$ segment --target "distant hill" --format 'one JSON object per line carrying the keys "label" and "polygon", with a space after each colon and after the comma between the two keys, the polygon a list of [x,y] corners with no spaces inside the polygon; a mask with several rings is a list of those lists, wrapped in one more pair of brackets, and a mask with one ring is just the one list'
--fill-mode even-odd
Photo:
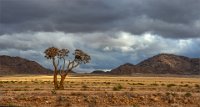
{"label": "distant hill", "polygon": [[110,73],[111,74],[124,74],[126,75],[138,73],[144,74],[142,73],[162,74],[180,74],[184,75],[189,74],[198,74],[199,76],[200,72],[200,58],[189,58],[184,56],[180,56],[171,54],[159,54],[155,56],[154,56],[143,61],[136,65],[135,65],[128,63],[122,65],[116,68],[111,70]]}
{"label": "distant hill", "polygon": [[12,57],[4,55],[0,56],[0,75],[13,74],[49,74],[51,71],[43,67],[39,64],[37,62],[28,60],[23,58],[17,57]]}
{"label": "distant hill", "polygon": [[106,72],[101,70],[96,70],[92,72],[90,73],[92,74],[106,74]]}

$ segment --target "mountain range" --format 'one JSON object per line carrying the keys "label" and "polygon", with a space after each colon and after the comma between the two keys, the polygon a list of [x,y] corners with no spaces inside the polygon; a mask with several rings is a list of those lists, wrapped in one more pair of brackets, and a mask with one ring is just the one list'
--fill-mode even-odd
{"label": "mountain range", "polygon": [[180,56],[172,54],[159,54],[157,55],[152,57],[145,60],[141,62],[136,65],[129,63],[124,64],[119,66],[119,67],[113,69],[109,72],[106,72],[110,74],[123,75],[127,75],[139,73],[140,74],[146,73],[155,74],[177,74],[188,75],[186,74],[193,75],[199,75],[200,73],[200,58],[191,58],[183,56]]}
{"label": "mountain range", "polygon": [[0,57],[0,75],[18,74],[47,74],[51,73],[51,70],[47,69],[43,67],[39,64],[37,62],[28,60],[20,57],[14,57],[3,55],[1,56]]}
{"label": "mountain range", "polygon": [[[200,58],[191,58],[184,56],[180,56],[172,54],[158,54],[143,61],[135,65],[130,63],[126,63],[109,71],[106,72],[98,70],[92,72],[92,74],[106,74],[123,75],[142,74],[172,74],[191,75],[200,75]],[[18,57],[14,57],[3,55],[1,56],[0,57],[0,75],[13,74],[47,74],[52,73],[52,71],[43,67],[39,64],[37,62]]]}
{"label": "mountain range", "polygon": [[126,74],[126,75],[138,73],[145,73],[162,74],[181,74],[185,75],[190,74],[188,75],[195,74],[193,75],[198,74],[199,76],[200,72],[200,58],[191,58],[183,56],[181,56],[170,54],[159,54],[157,55],[152,57],[145,60],[141,62],[136,65],[135,65],[128,63],[125,64],[118,67],[114,69],[107,73],[114,74],[118,74],[116,75]]}

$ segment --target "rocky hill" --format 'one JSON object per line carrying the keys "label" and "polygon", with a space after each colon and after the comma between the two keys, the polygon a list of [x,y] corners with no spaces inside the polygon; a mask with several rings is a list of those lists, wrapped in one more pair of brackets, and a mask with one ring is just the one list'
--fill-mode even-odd
{"label": "rocky hill", "polygon": [[50,70],[47,69],[41,66],[41,65],[34,61],[32,61],[18,57],[13,57],[2,55],[4,56],[0,56],[0,75],[11,74],[46,74],[50,73]]}
{"label": "rocky hill", "polygon": [[182,75],[189,74],[200,74],[200,58],[190,58],[183,56],[179,56],[171,54],[159,54],[143,61],[136,65],[130,64],[128,63],[120,66],[110,71],[110,74],[128,74],[143,73],[147,73],[164,74],[184,74]]}

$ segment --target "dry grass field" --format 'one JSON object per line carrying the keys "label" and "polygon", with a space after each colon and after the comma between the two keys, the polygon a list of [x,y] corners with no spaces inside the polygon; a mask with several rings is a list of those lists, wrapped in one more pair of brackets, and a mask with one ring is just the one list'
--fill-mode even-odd
{"label": "dry grass field", "polygon": [[16,75],[12,76],[0,76],[0,106],[4,106],[35,107],[117,107],[180,107],[200,107],[200,80],[199,76],[194,76],[190,77],[182,76],[181,77],[175,76],[135,76],[131,77],[127,76],[116,76],[94,75],[71,75],[65,79],[65,90],[61,90],[55,91],[53,88],[52,76],[42,75]]}

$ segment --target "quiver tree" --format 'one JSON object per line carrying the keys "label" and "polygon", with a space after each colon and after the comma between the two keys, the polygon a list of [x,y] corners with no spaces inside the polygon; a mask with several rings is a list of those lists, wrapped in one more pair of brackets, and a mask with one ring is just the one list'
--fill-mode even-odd
{"label": "quiver tree", "polygon": [[[51,48],[46,49],[44,53],[45,53],[45,57],[48,59],[52,60],[53,65],[54,69],[54,76],[53,80],[55,89],[64,89],[64,81],[69,72],[71,72],[73,68],[77,67],[78,65],[83,64],[89,63],[90,59],[91,59],[90,56],[81,50],[77,49],[75,51],[73,54],[74,56],[73,60],[68,60],[68,62],[66,62],[66,58],[68,57],[69,51],[68,49],[60,49],[53,47],[49,47]],[[61,80],[59,82],[57,76],[59,75],[61,76]]]}

